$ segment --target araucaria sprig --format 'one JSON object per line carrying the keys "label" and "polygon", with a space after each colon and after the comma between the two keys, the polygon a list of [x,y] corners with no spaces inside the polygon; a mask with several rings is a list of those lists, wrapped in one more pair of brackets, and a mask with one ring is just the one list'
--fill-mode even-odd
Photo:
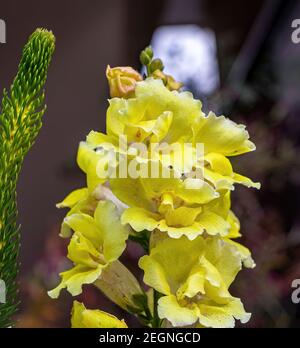
{"label": "araucaria sprig", "polygon": [[0,278],[5,282],[6,300],[4,304],[0,303],[0,327],[8,327],[13,325],[12,317],[16,310],[18,303],[18,289],[16,279],[19,267],[18,258],[20,234],[19,226],[17,222],[16,189],[17,181],[24,157],[33,144],[42,125],[42,117],[45,111],[43,87],[46,81],[47,73],[54,49],[55,40],[52,33],[43,29],[37,29],[30,37],[24,48],[22,57],[18,68],[18,72],[9,90],[4,90],[0,114]]}

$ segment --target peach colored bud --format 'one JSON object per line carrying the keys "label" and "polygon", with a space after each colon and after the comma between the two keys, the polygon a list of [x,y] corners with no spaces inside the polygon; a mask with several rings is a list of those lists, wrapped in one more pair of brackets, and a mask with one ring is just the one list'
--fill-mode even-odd
{"label": "peach colored bud", "polygon": [[127,98],[134,97],[135,86],[138,81],[142,81],[142,77],[137,71],[130,67],[118,67],[112,68],[108,65],[106,70],[106,74],[109,84],[110,91],[110,95],[113,99],[113,97]]}
{"label": "peach colored bud", "polygon": [[167,75],[160,70],[157,70],[153,72],[152,76],[157,79],[161,79],[167,88],[172,91],[174,90],[178,90],[184,85],[181,83],[176,81],[171,75]]}

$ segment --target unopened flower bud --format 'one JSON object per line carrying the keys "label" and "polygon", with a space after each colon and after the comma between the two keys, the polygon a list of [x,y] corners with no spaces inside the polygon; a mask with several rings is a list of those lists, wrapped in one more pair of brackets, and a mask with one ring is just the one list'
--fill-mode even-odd
{"label": "unopened flower bud", "polygon": [[150,71],[153,72],[157,70],[163,71],[164,67],[163,63],[161,59],[155,59],[151,62],[150,67]]}
{"label": "unopened flower bud", "polygon": [[147,46],[144,51],[145,51],[145,52],[150,58],[152,61],[153,55],[153,50],[151,46]]}
{"label": "unopened flower bud", "polygon": [[184,85],[181,83],[176,81],[171,75],[167,75],[161,71],[159,70],[157,70],[152,73],[152,76],[157,79],[161,79],[167,88],[172,91],[174,90],[178,90]]}
{"label": "unopened flower bud", "polygon": [[145,65],[146,67],[151,61],[151,59],[149,55],[144,51],[142,51],[140,55],[140,60],[141,64]]}
{"label": "unopened flower bud", "polygon": [[138,81],[142,81],[142,77],[137,71],[130,67],[119,67],[111,68],[108,64],[106,74],[109,83],[110,93],[111,97],[129,98],[134,96],[135,87]]}
{"label": "unopened flower bud", "polygon": [[141,52],[140,57],[140,62],[144,65],[146,66],[150,64],[152,60],[153,56],[153,51],[151,46],[148,46]]}

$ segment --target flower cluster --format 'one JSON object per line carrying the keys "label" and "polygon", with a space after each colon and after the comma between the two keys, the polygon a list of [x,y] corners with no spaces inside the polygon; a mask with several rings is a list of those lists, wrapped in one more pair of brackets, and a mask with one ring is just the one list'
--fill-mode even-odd
{"label": "flower cluster", "polygon": [[[234,327],[237,319],[243,323],[249,320],[250,314],[246,313],[240,300],[230,294],[229,287],[243,266],[251,268],[255,266],[248,249],[235,241],[240,235],[240,222],[231,209],[231,195],[236,183],[259,189],[259,184],[234,171],[229,158],[255,150],[255,146],[249,139],[249,135],[244,126],[211,112],[207,115],[203,113],[201,102],[193,98],[192,93],[179,91],[182,85],[163,72],[163,65],[160,60],[154,59],[152,50],[148,47],[141,55],[141,61],[146,67],[148,76],[144,78],[130,67],[108,68],[107,73],[111,95],[107,112],[107,134],[92,131],[79,146],[78,165],[86,173],[87,187],[75,191],[57,206],[70,208],[61,228],[61,237],[70,238],[68,257],[75,266],[61,274],[62,280],[57,288],[49,292],[50,297],[57,297],[62,288],[66,288],[74,296],[81,294],[83,284],[94,284],[107,296],[124,309],[136,315],[146,325],[153,327]],[[82,304],[74,303],[72,326],[91,326],[104,327],[110,323],[114,327],[125,327],[125,323],[103,312],[86,310]],[[125,248],[127,239],[137,242],[144,247],[146,254],[139,261],[139,266],[144,272],[144,282],[150,288],[146,293],[131,272],[118,260]],[[167,146],[178,145],[169,155],[167,161],[164,152],[148,152],[145,157],[131,144],[140,144],[149,149],[155,144]],[[108,167],[119,168],[124,161],[128,168],[134,164],[137,175],[130,176],[123,172],[110,177]],[[170,177],[152,177],[147,165],[157,164],[160,173],[168,168]],[[182,149],[185,144],[190,144],[190,151],[183,156]],[[203,150],[200,155],[195,151],[198,144],[202,145]],[[120,137],[126,142],[127,148],[120,147]],[[192,174],[200,170],[201,178]],[[142,171],[148,175],[139,175]]]}

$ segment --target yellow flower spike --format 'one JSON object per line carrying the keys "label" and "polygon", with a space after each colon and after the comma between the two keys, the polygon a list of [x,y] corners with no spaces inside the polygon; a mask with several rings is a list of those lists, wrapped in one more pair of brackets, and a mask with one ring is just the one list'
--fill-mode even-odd
{"label": "yellow flower spike", "polygon": [[124,320],[120,320],[114,316],[110,314],[100,310],[90,310],[85,308],[84,304],[74,300],[73,305],[71,319],[71,324],[72,328],[128,328]]}
{"label": "yellow flower spike", "polygon": [[233,327],[236,319],[246,323],[250,318],[250,314],[246,313],[239,299],[231,296],[228,289],[241,268],[241,258],[235,247],[217,237],[204,239],[200,237],[192,241],[183,237],[179,239],[164,239],[152,249],[149,256],[145,256],[140,259],[139,265],[144,271],[144,280],[146,284],[152,287],[162,294],[158,302],[158,314],[161,319],[166,319],[176,327],[190,326],[219,327]]}
{"label": "yellow flower spike", "polygon": [[112,98],[116,97],[125,98],[129,98],[134,96],[135,89],[137,81],[141,81],[142,79],[141,75],[131,67],[119,67],[111,68],[108,64],[106,71],[106,75],[108,80],[110,91],[110,95]]}
{"label": "yellow flower spike", "polygon": [[74,296],[79,295],[82,291],[82,285],[94,283],[100,277],[103,270],[118,258],[124,251],[129,232],[127,228],[121,225],[119,214],[113,203],[103,201],[98,203],[93,217],[86,214],[74,214],[66,217],[64,222],[74,231],[68,249],[68,258],[74,263],[74,267],[67,271],[61,273],[62,280],[58,287],[49,292],[49,296],[53,298],[57,298],[61,290],[65,288]]}
{"label": "yellow flower spike", "polygon": [[[62,280],[60,285],[49,293],[51,297],[57,297],[61,289],[66,288],[73,295],[81,294],[83,285],[93,283],[110,299],[124,309],[141,316],[151,326],[159,325],[159,317],[166,326],[181,327],[234,327],[236,319],[246,323],[251,315],[245,312],[241,300],[230,295],[229,288],[242,266],[253,268],[255,264],[248,249],[233,240],[240,237],[240,222],[231,210],[230,194],[236,184],[259,189],[261,184],[234,172],[229,157],[243,154],[255,150],[255,146],[250,140],[246,128],[222,116],[217,116],[211,112],[206,116],[202,111],[202,104],[188,92],[179,92],[181,85],[170,76],[164,74],[161,60],[153,59],[151,47],[141,53],[141,60],[150,76],[143,81],[139,73],[129,67],[106,68],[111,96],[107,113],[107,134],[91,131],[85,142],[80,143],[77,159],[79,166],[87,176],[87,188],[74,191],[57,206],[71,208],[62,225],[61,236],[72,237],[68,249],[68,257],[75,266],[61,275]],[[151,254],[141,258],[139,264],[144,271],[144,282],[151,287],[148,297],[149,308],[145,307],[146,295],[136,279],[118,259],[123,251],[131,227],[132,239],[137,241]],[[75,301],[71,325],[78,327],[117,327],[125,323],[101,311],[90,311]],[[133,175],[128,168],[134,169],[141,174],[146,165],[143,177]],[[163,178],[166,169],[170,169],[174,177]],[[126,165],[127,173],[117,171],[122,164]],[[151,152],[153,144],[159,146],[159,152]],[[152,175],[152,164],[156,165],[157,173]],[[145,148],[144,153],[140,153],[141,146]],[[196,173],[203,176],[192,177]],[[190,146],[186,153],[186,145]]]}

